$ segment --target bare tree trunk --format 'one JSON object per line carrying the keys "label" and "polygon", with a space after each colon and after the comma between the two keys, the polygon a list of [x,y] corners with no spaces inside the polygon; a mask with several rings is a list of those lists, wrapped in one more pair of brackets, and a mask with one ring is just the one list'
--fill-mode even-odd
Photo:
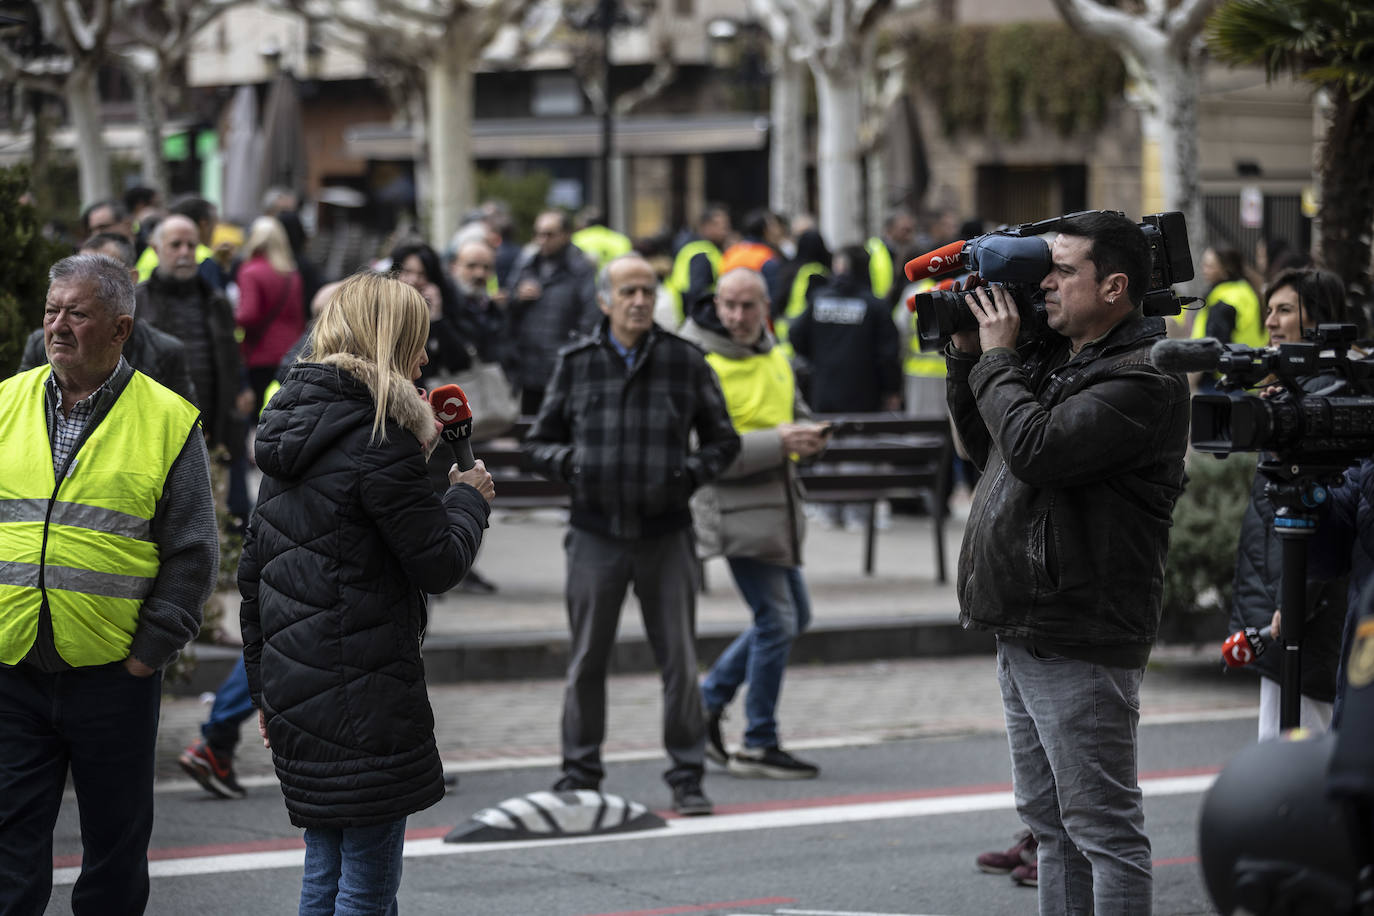
{"label": "bare tree trunk", "polygon": [[821,67],[813,63],[818,109],[818,223],[823,237],[833,251],[850,244],[861,244],[863,240],[859,137],[862,117],[861,93],[855,67]]}
{"label": "bare tree trunk", "polygon": [[457,229],[463,213],[475,204],[475,191],[470,134],[472,127],[473,79],[469,49],[463,36],[455,32],[444,37],[436,59],[427,69],[428,123],[428,158],[432,185],[429,233],[434,248],[442,250]]}
{"label": "bare tree trunk", "polygon": [[76,70],[68,77],[66,99],[71,120],[75,130],[80,189],[83,206],[92,202],[110,197],[112,184],[110,162],[103,140],[99,101],[93,71]]}
{"label": "bare tree trunk", "polygon": [[1186,219],[1195,279],[1188,289],[1196,295],[1203,291],[1200,277],[1201,257],[1209,243],[1198,169],[1198,115],[1197,102],[1200,91],[1199,62],[1195,56],[1184,59],[1165,53],[1145,63],[1155,80],[1158,97],[1157,110],[1143,114],[1154,123],[1159,138],[1161,182],[1166,209],[1182,211]]}
{"label": "bare tree trunk", "polygon": [[134,66],[125,68],[133,87],[135,106],[140,126],[141,183],[165,195],[169,188],[168,172],[163,157],[162,136],[165,119],[160,97],[153,76]]}
{"label": "bare tree trunk", "polygon": [[806,69],[803,63],[791,59],[786,49],[775,42],[773,52],[774,64],[770,100],[771,131],[770,142],[770,208],[779,213],[793,215],[807,211],[805,146],[803,104]]}

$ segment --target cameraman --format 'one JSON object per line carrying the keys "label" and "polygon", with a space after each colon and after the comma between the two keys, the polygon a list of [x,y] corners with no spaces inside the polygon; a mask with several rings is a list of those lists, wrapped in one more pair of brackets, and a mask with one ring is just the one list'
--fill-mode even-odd
{"label": "cameraman", "polygon": [[1097,212],[1066,219],[1050,249],[1052,268],[1039,285],[1046,291],[1046,330],[1018,347],[1020,320],[1016,304],[1003,287],[979,288],[964,298],[980,329],[955,334],[947,351],[949,408],[971,457],[984,473],[975,495],[959,559],[958,591],[962,624],[997,632],[998,670],[1011,753],[1017,811],[1038,842],[1040,912],[1148,914],[1152,907],[1151,847],[1144,832],[1136,753],[1140,682],[1158,628],[1171,510],[1182,486],[1188,423],[1188,388],[1182,376],[1159,371],[1146,359],[1151,345],[1166,336],[1163,320],[1143,317],[1140,304],[1150,276],[1151,254],[1141,229],[1120,215]]}
{"label": "cameraman", "polygon": [[[1336,689],[1341,637],[1347,603],[1345,569],[1336,569],[1329,578],[1313,574],[1324,562],[1320,560],[1309,567],[1304,634],[1301,646],[1301,681],[1300,726],[1318,732],[1325,731],[1330,723]],[[1257,472],[1241,529],[1235,571],[1230,622],[1232,630],[1263,627],[1276,620],[1281,595],[1282,543],[1274,528],[1275,509],[1265,491],[1267,479]],[[1264,297],[1269,346],[1302,342],[1302,329],[1347,320],[1344,287],[1337,276],[1323,269],[1285,270],[1269,286]],[[1260,654],[1248,667],[1261,677],[1258,737],[1261,741],[1278,736],[1280,717],[1280,650]],[[1325,374],[1299,379],[1304,389],[1312,392],[1333,383],[1338,376]],[[1349,556],[1349,548],[1342,551],[1321,551],[1326,557]],[[1344,503],[1345,491],[1338,487],[1331,501]],[[1269,640],[1277,649],[1278,627]]]}

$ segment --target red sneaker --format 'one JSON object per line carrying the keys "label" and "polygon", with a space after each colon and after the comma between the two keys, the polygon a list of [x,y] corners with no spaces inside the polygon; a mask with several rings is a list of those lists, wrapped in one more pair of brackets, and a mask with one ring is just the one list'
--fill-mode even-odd
{"label": "red sneaker", "polygon": [[207,791],[218,797],[226,799],[240,799],[246,796],[246,791],[237,780],[232,765],[232,759],[214,753],[202,740],[194,743],[183,750],[178,759],[178,763],[184,771]]}
{"label": "red sneaker", "polygon": [[1038,866],[1036,862],[1032,861],[1031,863],[1018,866],[1011,871],[1011,880],[1019,886],[1038,887]]}

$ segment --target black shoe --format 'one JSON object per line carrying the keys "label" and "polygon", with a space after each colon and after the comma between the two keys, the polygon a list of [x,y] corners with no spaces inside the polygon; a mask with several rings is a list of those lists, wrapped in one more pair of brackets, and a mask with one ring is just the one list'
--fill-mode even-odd
{"label": "black shoe", "polygon": [[678,814],[684,816],[697,816],[712,815],[714,806],[704,793],[699,779],[694,778],[672,786],[673,800],[673,810]]}
{"label": "black shoe", "polygon": [[810,779],[819,776],[819,767],[800,760],[776,746],[764,748],[742,748],[731,757],[728,766],[729,772],[733,775],[747,778],[796,779]]}
{"label": "black shoe", "polygon": [[723,709],[709,714],[707,726],[707,740],[705,751],[706,758],[720,766],[727,766],[730,756],[724,744],[721,731],[720,724],[723,717]]}
{"label": "black shoe", "polygon": [[552,787],[553,792],[569,792],[582,790],[599,791],[599,782],[591,781],[565,773]]}

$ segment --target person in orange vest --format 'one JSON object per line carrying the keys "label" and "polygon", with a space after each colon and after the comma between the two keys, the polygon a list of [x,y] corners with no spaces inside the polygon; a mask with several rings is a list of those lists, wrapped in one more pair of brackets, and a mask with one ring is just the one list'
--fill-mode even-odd
{"label": "person in orange vest", "polygon": [[766,209],[760,209],[749,212],[741,226],[742,238],[723,251],[718,275],[723,276],[731,270],[742,267],[757,271],[764,277],[771,303],[775,303],[787,292],[779,289],[782,258],[778,248],[784,234],[782,222],[777,215]]}

